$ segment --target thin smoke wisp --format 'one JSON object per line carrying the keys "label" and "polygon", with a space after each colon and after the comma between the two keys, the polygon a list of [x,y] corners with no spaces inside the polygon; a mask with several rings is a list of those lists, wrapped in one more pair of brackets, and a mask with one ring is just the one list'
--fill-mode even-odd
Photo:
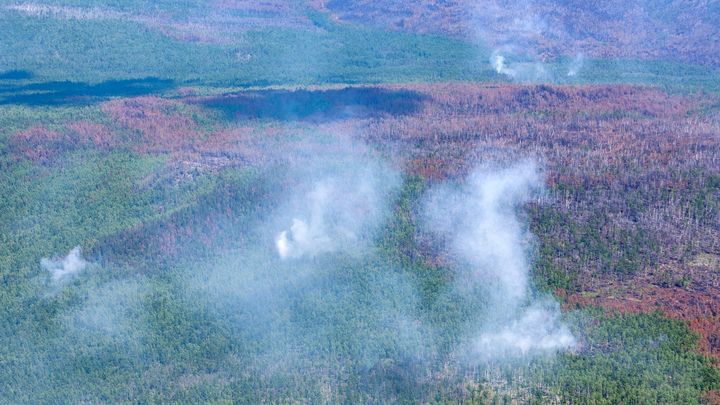
{"label": "thin smoke wisp", "polygon": [[576,76],[582,68],[584,64],[584,58],[582,53],[578,53],[571,63],[568,72],[568,76]]}

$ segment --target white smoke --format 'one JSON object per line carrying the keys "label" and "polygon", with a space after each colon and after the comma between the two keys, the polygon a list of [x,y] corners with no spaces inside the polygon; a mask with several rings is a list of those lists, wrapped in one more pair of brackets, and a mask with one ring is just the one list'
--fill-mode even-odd
{"label": "white smoke", "polygon": [[82,292],[83,304],[66,313],[60,315],[59,319],[64,328],[65,336],[76,342],[84,342],[100,352],[105,344],[121,344],[126,349],[139,346],[142,336],[146,330],[145,325],[138,322],[142,318],[143,300],[148,290],[148,282],[143,277],[126,280],[114,281],[109,283],[89,282],[92,287]]}
{"label": "white smoke", "polygon": [[551,77],[544,65],[540,63],[515,63],[512,67],[506,64],[506,60],[504,56],[500,55],[500,51],[495,50],[490,58],[490,62],[493,67],[498,73],[510,76],[514,79],[523,82],[539,82],[549,80]]}
{"label": "white smoke", "polygon": [[499,55],[498,51],[494,51],[490,59],[490,62],[493,67],[498,73],[508,75],[514,78],[516,77],[517,73],[515,69],[510,69],[505,63],[505,56]]}
{"label": "white smoke", "polygon": [[528,280],[530,268],[526,256],[525,247],[532,236],[519,221],[515,212],[518,205],[526,201],[533,191],[540,191],[543,179],[534,163],[527,163],[497,172],[475,172],[460,189],[445,188],[434,191],[426,207],[426,211],[430,224],[440,233],[449,237],[452,252],[470,267],[476,283],[492,284],[490,313],[477,338],[476,348],[482,356],[491,356],[509,350],[519,350],[524,353],[528,351],[567,348],[575,345],[575,340],[566,327],[559,322],[559,309],[556,302],[533,302]]}
{"label": "white smoke", "polygon": [[41,267],[50,273],[51,277],[53,283],[58,283],[62,281],[71,279],[78,275],[82,271],[86,268],[87,262],[81,258],[82,249],[78,246],[71,250],[65,258],[54,257],[51,259],[43,258],[40,262]]}
{"label": "white smoke", "polygon": [[514,18],[512,24],[517,31],[525,35],[539,35],[544,33],[548,31],[550,27],[547,22],[544,18],[539,18],[532,16],[525,16],[521,18]]}
{"label": "white smoke", "polygon": [[517,317],[509,318],[494,327],[488,324],[484,329],[490,330],[480,335],[475,344],[475,349],[486,357],[495,357],[508,353],[520,353],[525,354],[532,351],[553,350],[571,348],[576,345],[576,341],[566,325],[560,322],[560,311],[558,303],[554,300],[541,305],[535,303],[521,312]]}
{"label": "white smoke", "polygon": [[305,221],[301,219],[293,218],[293,224],[289,231],[283,231],[276,239],[276,247],[279,254],[282,258],[299,258],[305,255],[314,256],[320,253],[335,250],[339,244],[344,242],[343,238],[352,240],[354,236],[351,231],[339,232],[342,228],[333,229],[333,225],[328,223],[328,214],[331,210],[330,204],[332,195],[340,191],[334,181],[316,183],[313,191],[308,194],[306,200],[310,210],[309,220]]}
{"label": "white smoke", "polygon": [[299,258],[306,256],[315,256],[321,253],[339,250],[353,250],[358,243],[360,236],[364,229],[378,221],[382,208],[386,203],[386,197],[390,190],[397,182],[397,175],[384,171],[380,168],[368,166],[351,173],[345,173],[315,182],[312,190],[296,199],[289,210],[294,212],[290,229],[282,231],[275,239],[275,248],[282,259]]}
{"label": "white smoke", "polygon": [[[276,246],[278,253],[283,259],[288,258],[299,258],[306,254],[312,256],[324,252],[334,250],[335,245],[335,241],[326,235],[326,227],[324,226],[322,217],[311,217],[310,225],[302,220],[295,218],[288,237],[288,231],[283,231],[276,240]],[[351,237],[353,236],[350,232],[347,236]]]}
{"label": "white smoke", "polygon": [[569,68],[568,75],[569,76],[576,76],[584,64],[584,58],[582,53],[578,53],[574,59],[573,60]]}
{"label": "white smoke", "polygon": [[537,7],[534,0],[523,1],[500,4],[496,2],[483,2],[475,4],[468,16],[469,22],[481,44],[491,44],[493,51],[489,60],[494,70],[500,74],[506,75],[514,80],[525,83],[545,83],[557,81],[557,73],[553,63],[547,63],[549,54],[546,48],[541,44],[547,44],[548,39],[566,38],[568,34],[563,27],[547,15],[543,15],[542,7]]}

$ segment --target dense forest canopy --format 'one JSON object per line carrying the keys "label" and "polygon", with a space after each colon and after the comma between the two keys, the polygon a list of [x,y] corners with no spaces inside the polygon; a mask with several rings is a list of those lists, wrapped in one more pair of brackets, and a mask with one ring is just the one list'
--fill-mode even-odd
{"label": "dense forest canopy", "polygon": [[720,80],[716,5],[690,2],[496,2],[215,0],[167,1],[46,0],[39,2],[1,0],[0,9],[0,403],[98,403],[306,403],[511,404],[720,403]]}

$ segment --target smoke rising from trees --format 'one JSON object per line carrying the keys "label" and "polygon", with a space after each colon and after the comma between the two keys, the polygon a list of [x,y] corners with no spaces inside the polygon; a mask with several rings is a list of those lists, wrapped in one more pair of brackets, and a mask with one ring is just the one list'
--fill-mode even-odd
{"label": "smoke rising from trees", "polygon": [[51,259],[43,258],[40,262],[41,267],[50,273],[51,277],[53,283],[57,283],[74,278],[76,276],[86,268],[87,262],[81,258],[82,249],[78,246],[70,251],[66,257],[62,258],[58,257],[54,257]]}
{"label": "smoke rising from trees", "polygon": [[[365,165],[350,162],[350,167],[335,175],[314,174],[308,181],[313,183],[311,190],[297,195],[286,208],[293,216],[291,229],[282,231],[276,238],[275,243],[277,251],[281,258],[300,258],[306,255],[312,257],[320,253],[351,248],[358,243],[358,238],[363,230],[376,226],[388,198],[388,192],[397,185],[398,176],[377,165]],[[308,189],[305,185],[300,189]],[[316,176],[320,179],[311,179]]]}
{"label": "smoke rising from trees", "polygon": [[453,188],[445,185],[433,191],[425,208],[430,226],[449,240],[449,253],[470,268],[475,283],[491,283],[497,287],[490,291],[489,315],[485,319],[476,339],[476,351],[483,357],[515,350],[525,353],[529,351],[570,348],[576,343],[568,328],[559,322],[560,311],[556,302],[548,298],[545,302],[534,298],[529,283],[530,268],[527,256],[527,246],[533,237],[517,218],[518,205],[528,201],[533,192],[539,192],[542,187],[542,176],[534,163],[524,163],[511,168],[495,172],[475,171],[462,186]]}
{"label": "smoke rising from trees", "polygon": [[568,76],[576,76],[580,70],[581,70],[584,65],[584,58],[582,53],[578,53],[571,63],[568,72]]}

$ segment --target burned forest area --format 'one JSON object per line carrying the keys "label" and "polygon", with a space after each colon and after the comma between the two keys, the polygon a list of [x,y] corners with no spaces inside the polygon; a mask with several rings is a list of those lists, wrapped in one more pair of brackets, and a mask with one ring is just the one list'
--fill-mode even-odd
{"label": "burned forest area", "polygon": [[0,403],[17,404],[659,404],[720,405],[720,77],[715,4],[681,0],[586,3],[575,1],[348,1],[138,0],[123,2],[74,0],[0,1]]}

